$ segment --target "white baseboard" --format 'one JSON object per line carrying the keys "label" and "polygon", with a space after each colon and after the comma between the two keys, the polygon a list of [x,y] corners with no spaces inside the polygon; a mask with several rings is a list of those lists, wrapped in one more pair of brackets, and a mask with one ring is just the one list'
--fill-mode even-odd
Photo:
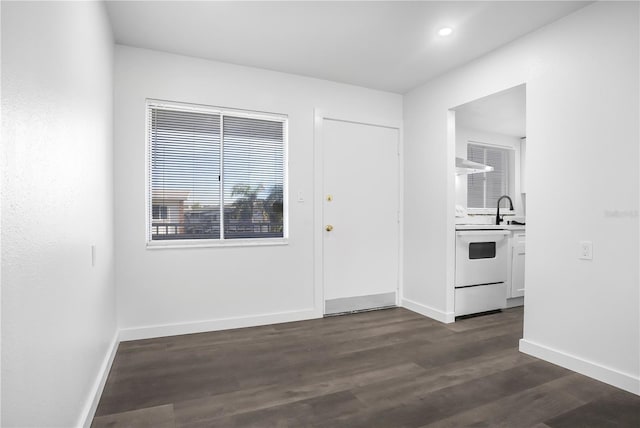
{"label": "white baseboard", "polygon": [[445,312],[416,302],[406,298],[401,298],[401,306],[412,311],[427,317],[434,319],[443,323],[451,323],[455,321],[455,314],[452,312]]}
{"label": "white baseboard", "polygon": [[524,297],[517,297],[515,298],[509,298],[507,299],[506,308],[511,308],[521,306],[525,305],[524,304]]}
{"label": "white baseboard", "polygon": [[89,428],[91,425],[109,373],[119,344],[120,343],[118,331],[116,331],[107,351],[85,404],[77,425],[79,427]]}
{"label": "white baseboard", "polygon": [[640,395],[640,378],[584,359],[567,353],[550,348],[546,346],[529,341],[525,339],[521,339],[519,343],[519,350],[522,352],[598,380],[635,394]]}
{"label": "white baseboard", "polygon": [[120,330],[120,341],[127,341],[185,334],[189,334],[256,326],[305,320],[321,317],[315,309],[311,308],[301,310],[257,315],[253,316],[224,318],[194,322],[170,324],[148,326],[128,328]]}

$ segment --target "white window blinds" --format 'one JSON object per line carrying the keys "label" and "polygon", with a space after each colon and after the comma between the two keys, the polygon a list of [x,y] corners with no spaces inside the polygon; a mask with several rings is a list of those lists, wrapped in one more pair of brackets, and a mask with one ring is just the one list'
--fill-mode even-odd
{"label": "white window blinds", "polygon": [[265,120],[242,117],[225,116],[223,121],[224,149],[224,201],[225,209],[224,228],[225,238],[282,237],[283,229],[284,132],[283,123]]}
{"label": "white window blinds", "polygon": [[285,213],[284,204],[286,119],[280,116],[266,117],[202,109],[195,110],[184,106],[148,103],[148,131],[150,158],[149,167],[148,236],[151,241],[170,240],[219,240],[245,238],[284,238]]}
{"label": "white window blinds", "polygon": [[467,159],[476,162],[494,167],[494,170],[490,172],[471,174],[467,175],[467,204],[468,208],[496,208],[497,201],[501,195],[508,194],[509,186],[509,150],[469,143],[467,146]]}

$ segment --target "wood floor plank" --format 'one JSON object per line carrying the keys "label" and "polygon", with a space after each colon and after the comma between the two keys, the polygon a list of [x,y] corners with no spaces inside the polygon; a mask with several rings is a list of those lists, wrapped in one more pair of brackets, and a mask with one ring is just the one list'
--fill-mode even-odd
{"label": "wood floor plank", "polygon": [[464,383],[513,368],[521,365],[531,363],[534,359],[511,348],[510,350],[485,355],[469,360],[458,361],[429,370],[425,370],[423,374],[407,376],[399,376],[383,380],[353,389],[353,393],[362,401],[374,407],[381,402],[388,402],[392,400],[407,401],[425,394]]}
{"label": "wood floor plank", "polygon": [[569,392],[575,385],[580,383],[582,376],[573,374],[561,378],[552,380],[535,387],[527,389],[521,392],[454,415],[431,424],[423,426],[423,428],[455,428],[465,426],[487,426],[499,428],[525,428],[534,426],[569,410],[582,406],[585,402]]}
{"label": "wood floor plank", "polygon": [[258,410],[241,413],[226,417],[204,422],[177,424],[178,428],[223,427],[264,428],[297,427],[314,427],[321,421],[341,415],[357,413],[362,410],[364,406],[348,390],[324,395]]}
{"label": "wood floor plank", "polygon": [[404,309],[397,308],[307,321],[126,342],[120,344],[94,419],[94,426],[215,427],[370,427],[485,426],[560,428],[598,421],[604,426],[625,426],[636,422],[633,405],[640,408],[639,397],[518,352],[518,342],[522,333],[523,308],[508,309],[499,313],[461,320],[453,324],[443,324]]}
{"label": "wood floor plank", "polygon": [[131,428],[175,428],[173,410],[173,406],[171,404],[154,407],[146,408],[120,413],[111,414],[94,418],[91,428],[108,428],[112,427]]}
{"label": "wood floor plank", "polygon": [[414,427],[419,427],[455,414],[519,392],[546,382],[552,379],[569,374],[566,370],[538,361],[533,362],[459,384],[430,391],[416,390],[410,395],[395,395],[387,397],[369,405],[367,412],[361,412],[355,415],[342,416],[336,420],[329,420],[319,425],[323,427],[338,426],[361,427],[387,427],[391,426]]}
{"label": "wood floor plank", "polygon": [[428,347],[422,355],[418,357],[416,361],[425,368],[435,367],[455,361],[463,360],[478,356],[497,350],[514,349],[517,345],[520,334],[510,334],[495,336],[480,340],[475,340],[460,342],[451,341],[450,343],[443,343],[435,342],[432,346]]}
{"label": "wood floor plank", "polygon": [[218,419],[246,412],[251,412],[329,394],[336,393],[394,377],[414,377],[425,371],[423,368],[412,363],[395,365],[391,367],[349,374],[331,379],[320,380],[315,383],[310,383],[306,380],[300,380],[291,384],[281,383],[250,389],[244,389],[229,393],[193,400],[179,402],[175,404],[176,421],[181,425],[192,425],[212,423]]}
{"label": "wood floor plank", "polygon": [[572,409],[545,422],[550,428],[569,428],[578,426],[582,428],[636,428],[640,427],[640,404],[639,397],[630,393],[618,390],[594,400],[579,407]]}
{"label": "wood floor plank", "polygon": [[[164,361],[163,365],[150,364],[146,367],[142,364],[127,368],[117,367],[111,371],[108,379],[96,413],[98,416],[113,413],[119,413],[135,409],[169,404],[182,400],[204,396],[212,395],[238,389],[238,382],[236,376],[232,373],[215,370],[208,370],[196,365],[184,364],[170,364],[161,358],[153,362]],[[141,362],[149,361],[146,355]]]}

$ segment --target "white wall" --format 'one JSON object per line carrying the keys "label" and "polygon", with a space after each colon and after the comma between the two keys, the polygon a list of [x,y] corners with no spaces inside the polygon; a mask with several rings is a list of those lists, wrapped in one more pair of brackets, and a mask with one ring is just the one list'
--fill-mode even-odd
{"label": "white wall", "polygon": [[[523,216],[522,202],[520,194],[520,138],[497,133],[478,130],[465,127],[457,114],[456,119],[456,157],[467,158],[467,147],[469,142],[485,144],[502,147],[509,150],[509,188],[507,193],[512,199],[516,215]],[[458,175],[455,180],[456,204],[461,206],[467,209],[467,175]],[[495,206],[493,212],[490,216],[495,218]]]}
{"label": "white wall", "polygon": [[[96,2],[58,2],[52,3],[2,2],[2,347],[2,426],[67,427],[82,424],[91,407],[101,368],[112,346],[116,329],[113,247],[112,105],[113,41],[104,5]],[[97,247],[95,268],[91,263],[91,244]]]}
{"label": "white wall", "polygon": [[[371,117],[385,122],[402,120],[402,96],[298,76],[121,46],[116,46],[115,105],[116,264],[119,322],[124,339],[190,332],[306,318],[320,315],[322,308],[314,307],[313,224],[314,160],[313,156],[314,108],[351,117]],[[289,245],[283,246],[219,248],[145,249],[145,100],[150,98],[286,114],[289,118]],[[298,191],[303,193],[306,202],[296,202]]]}
{"label": "white wall", "polygon": [[[522,349],[638,393],[640,346],[638,241],[639,151],[639,40],[637,3],[598,2],[406,94],[404,105],[405,147],[405,296],[445,320],[453,310],[453,248],[455,187],[453,183],[455,148],[447,142],[447,109],[526,82],[527,88],[527,239],[525,327]],[[579,240],[593,240],[594,261],[584,261],[577,258]]]}

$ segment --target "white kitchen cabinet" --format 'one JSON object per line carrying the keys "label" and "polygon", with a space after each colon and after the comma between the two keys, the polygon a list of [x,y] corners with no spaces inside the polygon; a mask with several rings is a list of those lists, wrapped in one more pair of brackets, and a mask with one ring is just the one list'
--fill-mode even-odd
{"label": "white kitchen cabinet", "polygon": [[526,138],[521,138],[520,157],[520,193],[526,193]]}
{"label": "white kitchen cabinet", "polygon": [[524,296],[525,280],[525,265],[526,243],[526,236],[524,232],[514,232],[511,239],[511,280],[509,297],[512,298],[520,297]]}

